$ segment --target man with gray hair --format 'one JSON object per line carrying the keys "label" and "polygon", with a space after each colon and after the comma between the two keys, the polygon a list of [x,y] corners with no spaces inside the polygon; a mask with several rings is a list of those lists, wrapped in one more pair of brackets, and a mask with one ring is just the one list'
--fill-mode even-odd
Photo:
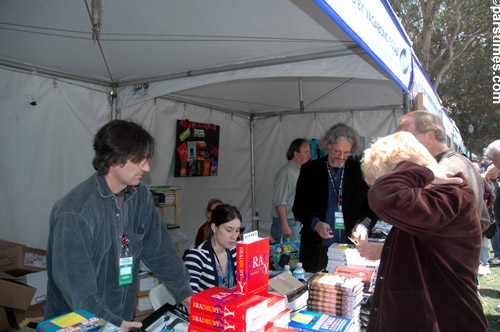
{"label": "man with gray hair", "polygon": [[[484,184],[480,173],[468,159],[447,146],[445,129],[441,118],[436,115],[426,111],[413,111],[402,116],[399,121],[398,131],[406,131],[412,133],[427,149],[432,154],[439,164],[445,167],[455,173],[462,172],[467,180],[469,186],[473,189],[475,196],[475,204],[481,223],[483,234],[489,227],[491,222],[489,216],[488,210],[484,200]],[[489,274],[489,268],[486,262],[479,267],[479,274]]]}
{"label": "man with gray hair", "polygon": [[[481,223],[482,232],[486,231],[489,227],[491,222],[489,216],[488,210],[484,200],[484,186],[481,174],[467,158],[447,146],[446,141],[446,134],[442,120],[438,116],[426,111],[413,111],[402,116],[399,120],[398,131],[406,131],[412,133],[422,145],[424,145],[439,164],[445,167],[454,173],[462,172],[469,185],[474,190],[475,204]],[[363,243],[357,248],[361,256],[371,259],[376,259],[380,258],[382,246],[374,243]],[[483,274],[489,274],[489,267],[484,265],[480,265],[478,273]]]}
{"label": "man with gray hair", "polygon": [[359,161],[349,156],[359,153],[361,149],[360,138],[354,129],[342,123],[334,124],[326,133],[321,140],[320,147],[328,155],[302,165],[297,185],[293,213],[303,226],[301,233],[300,258],[305,270],[309,272],[319,272],[327,266],[328,259],[327,255],[328,247],[334,243],[348,243],[347,236],[366,242],[369,232],[378,219],[369,207],[367,197],[368,187],[363,178]]}
{"label": "man with gray hair", "polygon": [[485,151],[485,156],[492,161],[495,166],[500,169],[500,140],[496,140],[491,143],[488,146]]}

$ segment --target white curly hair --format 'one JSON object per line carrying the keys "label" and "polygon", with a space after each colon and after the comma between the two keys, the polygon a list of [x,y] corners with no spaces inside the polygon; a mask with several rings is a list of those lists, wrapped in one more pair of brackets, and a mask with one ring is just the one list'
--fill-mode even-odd
{"label": "white curly hair", "polygon": [[427,149],[416,139],[414,135],[408,132],[401,131],[378,139],[364,152],[364,157],[362,161],[362,169],[365,181],[369,185],[373,185],[378,178],[391,171],[400,163],[404,161],[409,161],[424,166],[428,166],[437,162]]}

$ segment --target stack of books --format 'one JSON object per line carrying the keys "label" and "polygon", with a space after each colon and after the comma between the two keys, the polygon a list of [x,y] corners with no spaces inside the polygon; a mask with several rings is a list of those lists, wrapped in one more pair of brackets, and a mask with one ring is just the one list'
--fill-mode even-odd
{"label": "stack of books", "polygon": [[328,263],[326,268],[327,272],[332,273],[337,266],[347,266],[363,268],[369,268],[377,270],[380,262],[380,260],[369,260],[365,258],[361,257],[359,253],[355,247],[355,245],[347,244],[334,243],[329,247],[327,255],[328,257]]}
{"label": "stack of books", "polygon": [[235,289],[227,289],[219,287],[214,287],[198,293],[192,296],[191,303],[189,332],[202,332],[208,330],[216,331],[263,332],[272,327],[287,327],[290,320],[290,314],[291,310],[286,308],[286,297],[268,293],[269,267],[269,238],[259,238],[257,231],[245,234],[243,240],[237,243],[237,285]]}
{"label": "stack of books", "polygon": [[356,327],[359,327],[360,305],[363,299],[363,289],[364,285],[361,278],[353,277],[348,277],[326,273],[317,273],[308,280],[309,287],[308,310],[320,313],[351,319]]}
{"label": "stack of books", "polygon": [[191,299],[190,309],[190,322],[189,331],[196,331],[206,329],[220,331],[239,331],[243,332],[264,331],[267,321],[267,314],[269,298],[258,295],[250,295],[239,292],[234,289],[227,289],[219,287],[214,287],[193,295]]}
{"label": "stack of books", "polygon": [[157,186],[153,186],[149,187],[149,189],[154,198],[155,202],[155,205],[160,205],[173,204],[175,201],[175,197],[174,190],[178,190],[182,187],[178,186],[172,185],[159,185]]}

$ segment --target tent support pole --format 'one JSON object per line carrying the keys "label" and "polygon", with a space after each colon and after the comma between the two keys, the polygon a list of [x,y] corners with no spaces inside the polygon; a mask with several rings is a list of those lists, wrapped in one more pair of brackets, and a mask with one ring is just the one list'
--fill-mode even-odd
{"label": "tent support pole", "polygon": [[411,94],[403,91],[403,114],[406,114],[410,112],[411,110]]}
{"label": "tent support pole", "polygon": [[117,114],[117,87],[114,83],[112,86],[111,95],[111,120],[113,120],[118,119]]}
{"label": "tent support pole", "polygon": [[254,126],[255,122],[254,118],[254,114],[251,114],[249,122],[250,130],[250,136],[251,170],[251,186],[252,208],[252,229],[259,231],[259,218],[257,210],[256,212],[255,195],[255,171],[254,148]]}

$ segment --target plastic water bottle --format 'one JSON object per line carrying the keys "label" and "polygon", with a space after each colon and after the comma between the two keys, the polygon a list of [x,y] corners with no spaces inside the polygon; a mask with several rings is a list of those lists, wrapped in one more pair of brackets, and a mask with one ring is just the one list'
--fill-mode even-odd
{"label": "plastic water bottle", "polygon": [[305,280],[305,271],[302,266],[302,263],[300,262],[298,262],[296,267],[293,272],[293,275],[296,279],[300,279]]}
{"label": "plastic water bottle", "polygon": [[286,264],[284,267],[284,271],[288,272],[288,273],[292,274],[290,267],[290,265]]}

